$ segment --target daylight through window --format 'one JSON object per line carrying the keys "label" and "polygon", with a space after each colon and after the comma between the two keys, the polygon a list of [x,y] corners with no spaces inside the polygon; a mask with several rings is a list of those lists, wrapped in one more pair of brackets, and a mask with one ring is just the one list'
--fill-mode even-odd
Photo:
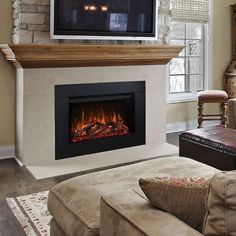
{"label": "daylight through window", "polygon": [[204,61],[204,25],[197,23],[192,23],[172,22],[171,27],[170,44],[175,45],[184,45],[185,49],[181,53],[179,57],[172,60],[169,65],[170,84],[169,89],[169,93],[179,93],[203,90],[204,88],[204,67],[203,69]]}
{"label": "daylight through window", "polygon": [[[207,24],[206,20],[208,19],[208,7],[207,9],[205,4],[202,8],[206,10],[200,13],[201,17],[196,16],[194,20],[194,13],[191,14],[191,8],[185,15],[184,12],[193,5],[187,3],[194,1],[192,0],[186,0],[185,9],[179,9],[176,2],[181,0],[172,0],[172,8],[175,7],[175,12],[173,8],[172,10],[174,13],[172,16],[172,20],[170,28],[170,45],[181,45],[185,46],[185,47],[178,57],[171,60],[169,64],[168,96],[169,100],[176,101],[180,100],[180,98],[184,100],[184,98],[189,99],[194,98],[197,92],[205,89],[206,82],[207,78],[206,74],[207,56]],[[200,0],[198,1],[194,0],[195,4],[197,2],[206,4],[207,0]],[[207,17],[203,14],[207,14]],[[175,6],[173,2],[176,4]]]}

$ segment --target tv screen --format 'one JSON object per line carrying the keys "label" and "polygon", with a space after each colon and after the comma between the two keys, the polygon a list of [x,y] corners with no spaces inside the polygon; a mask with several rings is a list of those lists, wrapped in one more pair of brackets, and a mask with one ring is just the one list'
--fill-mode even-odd
{"label": "tv screen", "polygon": [[152,39],[156,38],[156,21],[157,15],[156,0],[51,0],[51,37],[57,39],[71,39],[75,38],[90,39],[139,39]]}

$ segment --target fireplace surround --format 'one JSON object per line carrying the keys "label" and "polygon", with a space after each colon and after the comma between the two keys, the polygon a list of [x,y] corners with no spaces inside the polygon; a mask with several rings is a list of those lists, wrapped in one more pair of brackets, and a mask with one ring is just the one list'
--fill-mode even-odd
{"label": "fireplace surround", "polygon": [[[37,178],[44,178],[71,173],[117,166],[153,158],[176,154],[179,150],[172,145],[165,143],[165,115],[166,65],[172,57],[176,57],[183,47],[179,46],[173,46],[147,45],[143,46],[137,45],[91,45],[1,45],[0,47],[6,59],[12,63],[16,68],[16,156],[31,172]],[[123,148],[67,158],[55,160],[55,86],[67,85],[111,83],[124,82],[129,82],[145,81],[145,118],[146,122],[145,127],[146,135],[145,140],[145,144],[132,147]]]}
{"label": "fireplace surround", "polygon": [[93,153],[141,145],[145,144],[145,81],[134,81],[130,82],[94,83],[89,84],[55,85],[55,156],[56,160],[75,156],[85,155]]}

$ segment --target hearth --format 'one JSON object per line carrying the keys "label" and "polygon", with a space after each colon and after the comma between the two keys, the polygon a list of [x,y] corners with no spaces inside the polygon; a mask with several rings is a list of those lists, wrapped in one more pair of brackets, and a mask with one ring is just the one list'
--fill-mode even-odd
{"label": "hearth", "polygon": [[55,86],[55,135],[56,159],[61,159],[76,156],[111,150],[145,144],[145,81],[139,81],[137,82],[125,82],[103,83],[86,84],[64,85],[59,85]]}

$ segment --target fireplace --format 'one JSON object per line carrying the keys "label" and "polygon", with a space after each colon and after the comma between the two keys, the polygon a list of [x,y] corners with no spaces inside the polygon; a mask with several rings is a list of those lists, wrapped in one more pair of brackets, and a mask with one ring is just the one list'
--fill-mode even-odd
{"label": "fireplace", "polygon": [[55,151],[56,159],[61,159],[76,156],[117,149],[145,144],[145,81],[138,81],[136,82],[125,82],[103,83],[86,84],[64,85],[55,85]]}
{"label": "fireplace", "polygon": [[108,137],[127,135],[134,131],[134,98],[133,94],[126,94],[128,95],[98,96],[86,98],[71,98],[69,108],[70,116],[70,141],[75,143],[84,141],[89,140],[95,140]]}
{"label": "fireplace", "polygon": [[[178,152],[177,148],[165,143],[165,118],[166,108],[165,104],[166,70],[166,64],[181,51],[182,47],[167,45],[77,45],[59,44],[55,45],[4,45],[0,47],[5,56],[16,68],[16,95],[17,105],[16,114],[16,156],[31,172],[38,179],[61,175],[121,165],[156,157],[170,156]],[[79,142],[71,142],[71,121],[70,107],[73,102],[72,98],[119,95],[133,94],[134,100],[134,127],[130,126],[129,116],[122,117],[124,124],[129,124],[129,134],[86,140]],[[106,87],[98,88],[101,83],[105,83]],[[135,82],[125,86],[128,81]],[[144,81],[140,85],[135,81]],[[105,151],[113,148],[117,150],[111,151]],[[95,154],[83,155],[89,152]],[[54,159],[62,159],[58,161]]]}

